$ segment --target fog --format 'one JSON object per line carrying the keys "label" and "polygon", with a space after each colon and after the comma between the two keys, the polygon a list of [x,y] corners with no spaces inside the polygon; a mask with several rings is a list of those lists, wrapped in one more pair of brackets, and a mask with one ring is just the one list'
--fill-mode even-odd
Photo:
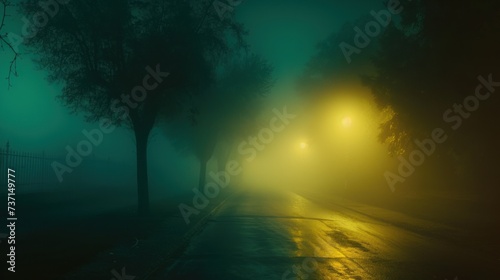
{"label": "fog", "polygon": [[[280,232],[285,244],[294,244],[295,249],[275,249],[284,256],[279,265],[293,263],[286,258],[310,256],[309,247],[330,255],[329,246],[365,248],[361,244],[372,244],[382,252],[388,247],[364,238],[359,228],[382,221],[399,229],[367,227],[373,236],[395,236],[406,230],[415,230],[426,241],[399,240],[414,264],[424,261],[417,242],[433,247],[433,233],[439,231],[427,222],[461,229],[447,229],[443,239],[458,238],[472,250],[483,239],[497,247],[498,243],[480,233],[488,229],[497,234],[500,223],[496,216],[499,194],[498,157],[498,67],[498,3],[465,1],[449,6],[429,1],[262,1],[233,1],[230,5],[217,1],[84,1],[39,3],[33,0],[20,3],[0,0],[0,179],[10,187],[0,189],[2,196],[13,196],[8,172],[15,172],[19,211],[27,221],[18,227],[19,236],[34,246],[22,254],[29,256],[45,249],[35,236],[52,236],[51,230],[68,231],[71,238],[93,233],[98,241],[85,249],[66,239],[58,249],[63,253],[65,244],[76,245],[67,256],[71,263],[66,270],[47,274],[49,278],[69,275],[87,264],[104,264],[96,255],[119,245],[113,240],[158,243],[159,230],[176,229],[164,234],[179,235],[165,259],[179,261],[163,274],[179,279],[210,279],[187,273],[191,256],[205,255],[204,242],[219,244],[220,221],[235,223],[233,231],[236,237],[248,227],[270,230],[266,234],[256,233],[251,240],[265,240],[270,233]],[[329,229],[316,225],[312,231],[336,241],[323,247],[303,231],[287,231],[282,228],[308,228],[293,219],[324,220]],[[384,267],[366,268],[358,275],[334,274],[338,277],[405,277],[412,272],[394,268],[394,274],[384,274]],[[287,222],[262,222],[249,226],[243,218],[254,217],[289,217]],[[456,247],[442,247],[447,261],[441,267],[461,267],[451,257]],[[106,226],[108,214],[113,220],[101,240],[91,220]],[[315,269],[315,279],[326,279],[330,268]],[[29,259],[25,266],[41,269],[45,265]],[[464,273],[473,271],[480,262],[478,257]],[[368,211],[370,222],[355,215]],[[349,230],[356,231],[351,242],[346,241]],[[369,250],[354,253],[370,259]],[[320,257],[324,264],[337,255]],[[32,18],[43,14],[47,20],[41,22]],[[341,221],[338,229],[328,223]],[[203,235],[206,224],[211,238]],[[405,215],[417,219],[405,223]],[[343,208],[358,214],[349,216]]]}

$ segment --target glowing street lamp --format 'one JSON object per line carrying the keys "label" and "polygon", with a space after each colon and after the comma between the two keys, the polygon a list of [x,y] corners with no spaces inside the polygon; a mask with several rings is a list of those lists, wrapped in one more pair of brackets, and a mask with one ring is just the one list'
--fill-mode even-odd
{"label": "glowing street lamp", "polygon": [[302,149],[306,149],[307,147],[307,143],[305,142],[301,142],[300,145],[301,150]]}
{"label": "glowing street lamp", "polygon": [[349,117],[344,117],[342,120],[342,125],[347,128],[351,126],[352,124],[352,119]]}

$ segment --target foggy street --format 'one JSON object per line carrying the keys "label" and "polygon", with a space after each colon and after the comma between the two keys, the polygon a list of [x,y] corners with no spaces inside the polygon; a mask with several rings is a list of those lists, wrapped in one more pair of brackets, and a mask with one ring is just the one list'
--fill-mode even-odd
{"label": "foggy street", "polygon": [[208,223],[203,231],[192,239],[188,247],[177,261],[151,279],[455,279],[455,275],[460,275],[464,279],[479,279],[484,275],[494,275],[492,259],[466,247],[461,239],[464,234],[459,230],[446,226],[405,216],[397,213],[363,205],[356,208],[356,204],[323,206],[295,193],[284,192],[247,191],[228,201]]}
{"label": "foggy street", "polygon": [[0,201],[0,261],[3,265],[0,279],[75,280],[211,280],[266,279],[433,280],[500,279],[500,132],[498,122],[500,118],[500,1],[364,0],[357,1],[223,0],[97,0],[75,1],[51,0],[0,0]]}

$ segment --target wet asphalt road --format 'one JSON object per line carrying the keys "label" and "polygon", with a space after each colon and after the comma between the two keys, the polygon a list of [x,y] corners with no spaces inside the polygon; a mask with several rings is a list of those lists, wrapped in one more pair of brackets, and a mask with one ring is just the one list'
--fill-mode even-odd
{"label": "wet asphalt road", "polygon": [[318,203],[295,193],[282,191],[271,192],[261,191],[243,192],[227,202],[209,221],[201,232],[195,236],[179,258],[161,270],[153,279],[341,279],[500,279],[497,268],[500,262],[477,251],[464,244],[464,233],[449,227],[415,219],[376,208],[328,203]]}

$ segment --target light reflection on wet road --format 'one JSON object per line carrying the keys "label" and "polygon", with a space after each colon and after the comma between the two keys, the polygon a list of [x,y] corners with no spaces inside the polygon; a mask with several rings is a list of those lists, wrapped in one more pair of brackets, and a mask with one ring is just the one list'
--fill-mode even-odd
{"label": "light reflection on wet road", "polygon": [[483,260],[462,248],[452,236],[448,239],[439,235],[444,229],[426,224],[413,226],[426,230],[413,231],[386,220],[377,219],[347,209],[340,205],[323,206],[292,192],[260,192],[243,192],[227,202],[209,222],[201,233],[194,237],[179,260],[159,274],[156,279],[357,279],[454,279],[454,275],[462,275],[462,279],[478,279],[482,274],[489,275],[482,266]]}

